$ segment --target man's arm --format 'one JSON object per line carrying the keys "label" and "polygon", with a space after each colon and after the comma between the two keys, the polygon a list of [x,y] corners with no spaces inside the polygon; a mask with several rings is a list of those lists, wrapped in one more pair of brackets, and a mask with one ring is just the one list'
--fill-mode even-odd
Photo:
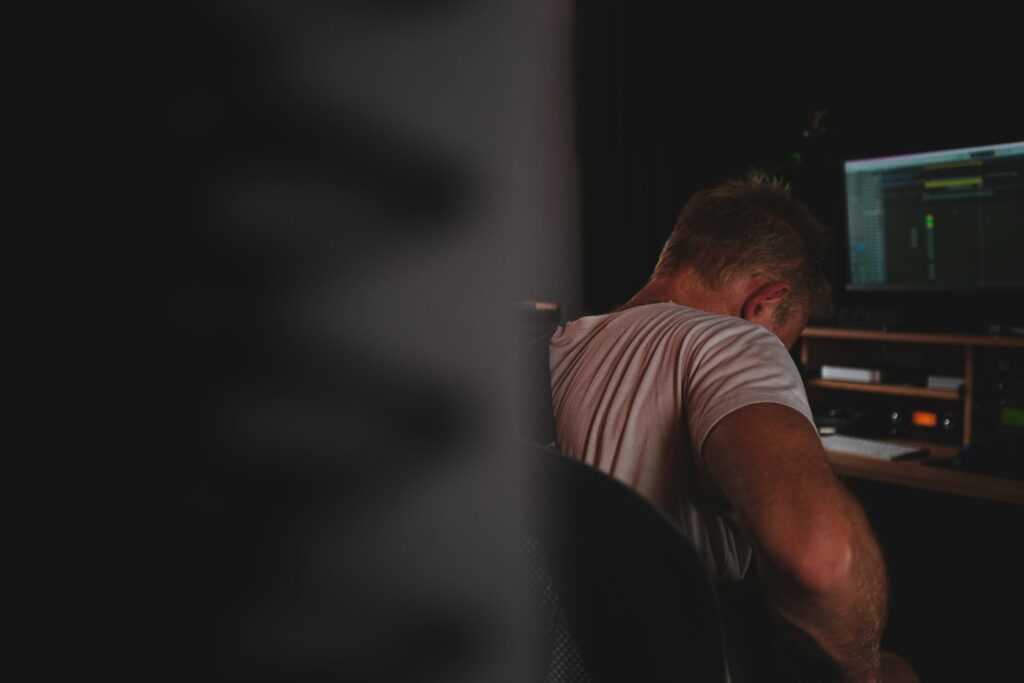
{"label": "man's arm", "polygon": [[818,648],[837,663],[846,680],[878,680],[880,668],[880,640],[887,614],[887,579],[881,553],[862,508],[834,476],[813,426],[799,412],[779,404],[763,403],[744,407],[723,418],[706,438],[702,457],[708,482],[730,505],[736,518],[753,547],[766,600],[779,616],[812,640]]}

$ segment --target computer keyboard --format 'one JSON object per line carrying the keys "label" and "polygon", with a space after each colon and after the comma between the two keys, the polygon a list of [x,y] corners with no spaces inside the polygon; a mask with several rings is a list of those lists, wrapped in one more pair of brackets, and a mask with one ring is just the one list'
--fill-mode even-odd
{"label": "computer keyboard", "polygon": [[894,460],[919,455],[928,455],[928,450],[924,448],[896,444],[877,440],[841,435],[828,435],[822,437],[822,443],[827,450],[886,460]]}

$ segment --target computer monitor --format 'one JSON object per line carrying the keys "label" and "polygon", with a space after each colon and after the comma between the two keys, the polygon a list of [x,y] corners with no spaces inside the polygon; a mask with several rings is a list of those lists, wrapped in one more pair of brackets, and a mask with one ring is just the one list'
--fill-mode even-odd
{"label": "computer monitor", "polygon": [[870,159],[849,160],[844,163],[849,267],[846,289],[860,291],[997,290],[1024,290],[1024,141]]}

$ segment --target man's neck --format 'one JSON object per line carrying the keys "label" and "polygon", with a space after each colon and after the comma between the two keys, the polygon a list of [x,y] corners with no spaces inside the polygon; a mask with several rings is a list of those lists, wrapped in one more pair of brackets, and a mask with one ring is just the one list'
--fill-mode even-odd
{"label": "man's neck", "polygon": [[648,304],[669,302],[703,311],[725,315],[740,315],[740,305],[730,301],[730,291],[719,292],[708,286],[696,272],[687,269],[674,274],[654,277],[627,302],[617,310],[623,310]]}

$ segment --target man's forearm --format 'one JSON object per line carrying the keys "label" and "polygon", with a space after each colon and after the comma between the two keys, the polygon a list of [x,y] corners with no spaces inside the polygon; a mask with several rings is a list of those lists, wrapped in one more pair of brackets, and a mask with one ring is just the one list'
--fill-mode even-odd
{"label": "man's forearm", "polygon": [[836,664],[844,680],[876,680],[880,664],[880,641],[887,615],[887,580],[882,556],[861,507],[844,490],[837,493],[847,511],[849,530],[832,546],[832,553],[849,553],[848,562],[831,563],[829,557],[822,560],[828,567],[808,581],[791,567],[777,566],[770,555],[759,553],[759,574],[767,601],[782,619],[797,630],[782,628],[783,633],[812,653],[823,654]]}
{"label": "man's forearm", "polygon": [[881,553],[862,508],[837,479],[831,469],[816,431],[804,416],[791,409],[770,404],[756,404],[738,410],[723,419],[707,439],[704,458],[710,478],[731,506],[734,516],[753,547],[766,600],[780,618],[797,629],[811,645],[834,661],[849,680],[872,680],[879,668],[879,645],[886,617],[887,579]]}

